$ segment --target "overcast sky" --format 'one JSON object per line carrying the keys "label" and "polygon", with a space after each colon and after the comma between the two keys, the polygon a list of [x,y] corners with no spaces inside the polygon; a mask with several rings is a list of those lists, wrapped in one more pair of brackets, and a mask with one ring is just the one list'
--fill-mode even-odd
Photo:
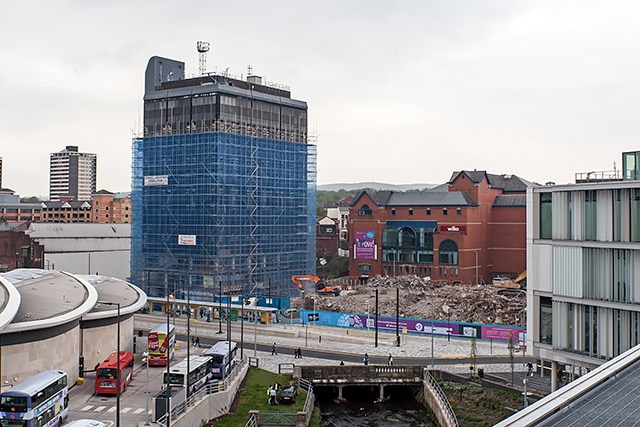
{"label": "overcast sky", "polygon": [[639,150],[640,82],[640,2],[634,1],[382,1],[185,1],[71,0],[4,2],[0,16],[0,155],[3,159],[3,185],[23,196],[48,194],[49,154],[76,144],[81,151],[98,154],[98,188],[115,192],[130,190],[131,137],[141,126],[144,70],[150,57],[156,55],[183,61],[188,75],[198,73],[197,40],[211,42],[206,69],[247,76],[247,65],[269,81],[290,86],[293,98],[308,102],[310,128],[318,134],[318,184],[371,181],[400,184],[415,183],[444,183],[455,170],[476,169],[498,174],[511,173],[534,182],[572,183],[575,173],[621,169],[621,152]]}

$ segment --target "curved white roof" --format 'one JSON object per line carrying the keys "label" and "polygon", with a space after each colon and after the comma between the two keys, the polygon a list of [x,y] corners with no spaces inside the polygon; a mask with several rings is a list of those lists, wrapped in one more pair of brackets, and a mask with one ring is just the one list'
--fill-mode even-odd
{"label": "curved white roof", "polygon": [[1,277],[0,278],[0,330],[4,329],[14,318],[17,314],[20,306],[21,298],[20,294],[16,288],[7,280]]}
{"label": "curved white roof", "polygon": [[52,327],[82,318],[88,320],[115,317],[118,311],[117,304],[120,304],[120,315],[134,313],[145,305],[147,300],[146,294],[139,288],[122,280],[104,276],[76,275],[54,270],[32,269],[17,269],[0,275],[0,331],[7,333],[18,332]]}
{"label": "curved white roof", "polygon": [[18,269],[2,274],[2,277],[10,282],[20,293],[21,299],[17,314],[9,325],[4,328],[2,332],[18,332],[52,327],[67,323],[80,317],[92,309],[97,299],[97,291],[91,286],[78,280],[69,274],[53,270],[33,269]]}
{"label": "curved white roof", "polygon": [[117,304],[120,303],[120,314],[122,315],[136,312],[146,305],[147,297],[145,293],[138,287],[130,283],[115,278],[96,275],[79,275],[75,277],[88,283],[96,289],[98,293],[98,300],[90,312],[84,315],[82,319],[89,320],[112,317],[116,315],[118,309]]}

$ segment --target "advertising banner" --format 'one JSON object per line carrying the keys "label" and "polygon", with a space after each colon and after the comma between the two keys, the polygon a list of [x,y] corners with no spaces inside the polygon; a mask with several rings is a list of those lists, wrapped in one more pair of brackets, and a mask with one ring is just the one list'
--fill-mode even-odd
{"label": "advertising banner", "polygon": [[376,260],[374,231],[356,231],[355,254],[355,259],[364,260]]}
{"label": "advertising banner", "polygon": [[145,176],[144,179],[144,186],[164,186],[168,185],[168,175],[157,175],[155,176]]}
{"label": "advertising banner", "polygon": [[178,235],[178,245],[188,245],[193,246],[191,245],[196,245],[196,236],[194,235]]}
{"label": "advertising banner", "polygon": [[[404,318],[399,318],[398,329],[403,333],[422,335],[428,335],[432,333],[438,336],[445,336],[470,338],[474,336],[478,339],[502,341],[508,341],[511,332],[515,343],[519,342],[525,334],[525,329],[519,327],[495,325],[473,324],[438,320],[434,321],[422,319]],[[300,313],[304,323],[308,319],[313,323],[320,325],[359,329],[375,330],[375,314],[355,314],[306,310],[301,310]],[[396,332],[396,317],[378,316],[378,331],[383,332]]]}

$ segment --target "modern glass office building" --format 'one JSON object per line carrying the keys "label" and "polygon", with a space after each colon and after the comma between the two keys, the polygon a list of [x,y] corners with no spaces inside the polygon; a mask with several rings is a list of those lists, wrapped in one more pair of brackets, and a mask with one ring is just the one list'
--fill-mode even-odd
{"label": "modern glass office building", "polygon": [[291,294],[296,288],[291,284],[290,275],[313,273],[315,268],[315,228],[316,146],[307,142],[307,104],[291,98],[288,88],[266,83],[259,76],[250,76],[245,79],[210,74],[191,78],[184,78],[184,63],[154,56],[148,63],[145,78],[144,114],[144,136],[133,140],[133,154],[131,280],[153,296],[173,295],[185,299],[187,290],[192,299],[212,300],[219,293],[275,295]]}
{"label": "modern glass office building", "polygon": [[528,353],[551,364],[552,391],[558,386],[558,372],[563,369],[572,376],[590,370],[640,344],[640,183],[637,179],[639,152],[623,153],[623,171],[611,171],[576,174],[576,184],[548,185],[531,188],[527,195],[527,329]]}

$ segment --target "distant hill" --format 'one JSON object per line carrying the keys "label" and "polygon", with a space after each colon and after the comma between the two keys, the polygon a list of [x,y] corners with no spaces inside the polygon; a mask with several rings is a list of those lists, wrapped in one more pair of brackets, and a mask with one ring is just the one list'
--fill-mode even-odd
{"label": "distant hill", "polygon": [[404,191],[417,189],[418,190],[436,187],[438,184],[417,183],[411,184],[391,184],[375,182],[360,182],[358,183],[342,183],[319,185],[316,188],[321,191],[337,191],[341,189],[349,191],[369,188],[377,190],[383,190]]}

